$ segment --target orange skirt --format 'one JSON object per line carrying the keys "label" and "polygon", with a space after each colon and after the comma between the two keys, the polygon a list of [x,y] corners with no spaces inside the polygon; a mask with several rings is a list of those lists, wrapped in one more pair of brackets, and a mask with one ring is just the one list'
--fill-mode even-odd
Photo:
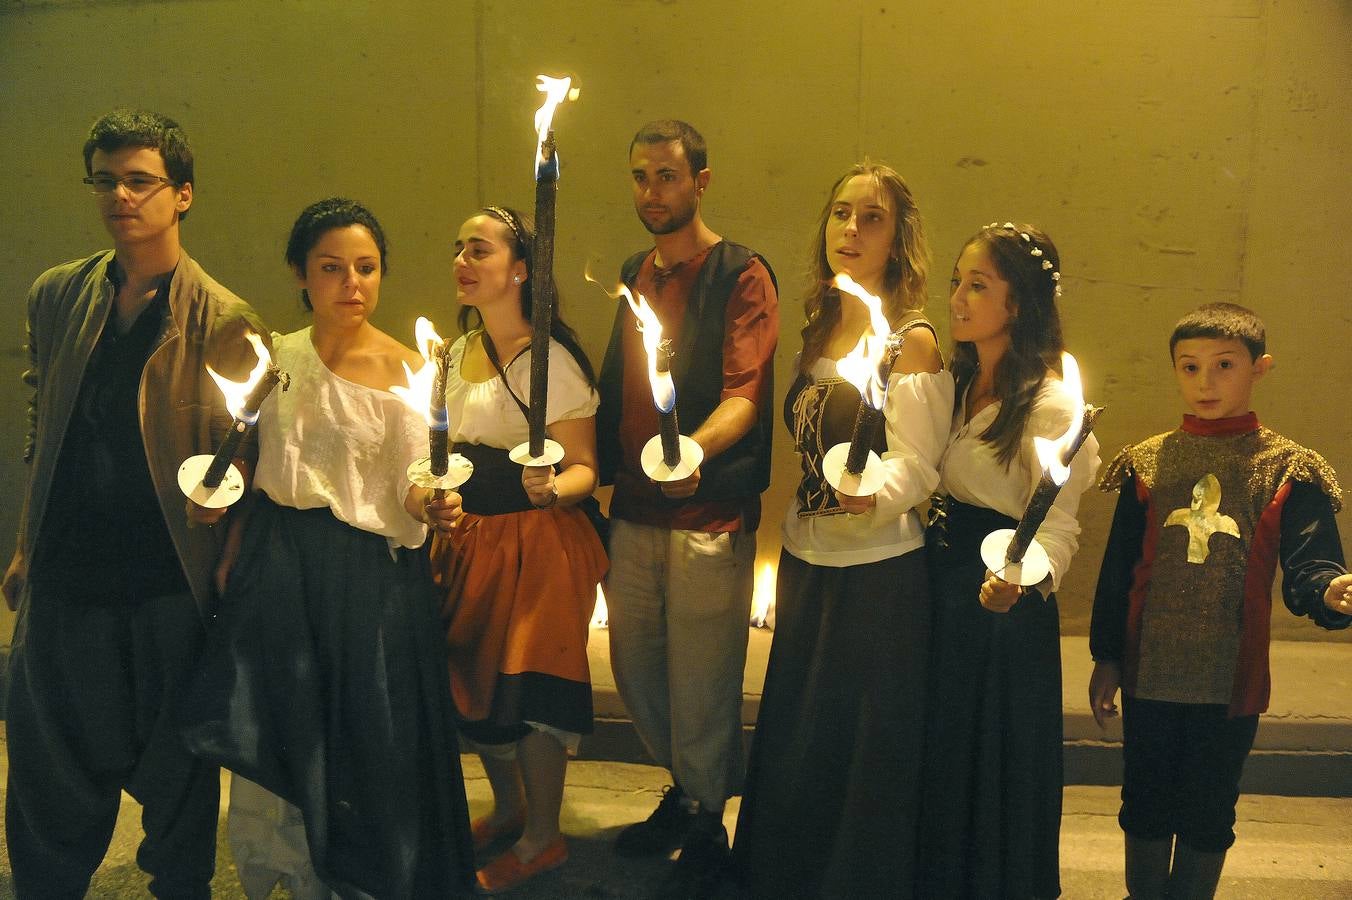
{"label": "orange skirt", "polygon": [[591,732],[591,691],[586,646],[597,586],[609,566],[605,551],[585,513],[574,506],[485,516],[466,513],[452,535],[436,534],[430,548],[434,580],[444,593],[441,617],[446,628],[452,698],[460,718],[468,723],[482,722],[494,729],[512,729],[529,720],[576,733]]}

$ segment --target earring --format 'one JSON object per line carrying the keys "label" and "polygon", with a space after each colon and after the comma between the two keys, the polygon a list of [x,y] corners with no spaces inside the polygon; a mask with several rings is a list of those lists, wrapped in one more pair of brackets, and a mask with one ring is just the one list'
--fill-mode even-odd
{"label": "earring", "polygon": [[518,275],[513,275],[513,283],[519,285],[521,282],[521,277]]}

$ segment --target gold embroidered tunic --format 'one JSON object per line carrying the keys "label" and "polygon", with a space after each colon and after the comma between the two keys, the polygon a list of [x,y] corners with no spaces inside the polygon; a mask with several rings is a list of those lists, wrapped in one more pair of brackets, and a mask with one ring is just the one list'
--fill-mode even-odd
{"label": "gold embroidered tunic", "polygon": [[[1348,624],[1322,606],[1322,593],[1329,579],[1342,571],[1341,551],[1331,513],[1340,506],[1341,494],[1333,471],[1321,456],[1264,427],[1252,415],[1211,421],[1186,417],[1183,427],[1124,449],[1108,467],[1100,486],[1107,491],[1130,485],[1134,498],[1124,496],[1118,508],[1132,500],[1144,504],[1139,550],[1131,567],[1126,598],[1113,599],[1111,563],[1121,527],[1116,519],[1095,605],[1095,659],[1121,659],[1124,690],[1137,698],[1186,703],[1224,704],[1237,716],[1266,709],[1268,690],[1267,654],[1271,589],[1279,557],[1287,571],[1288,605],[1329,628]],[[1302,519],[1310,496],[1329,513],[1322,532],[1332,531],[1332,548],[1323,540],[1314,558],[1304,560],[1283,510],[1298,484]],[[1116,629],[1099,617],[1111,618],[1114,606],[1126,609],[1122,641],[1104,638]],[[1301,566],[1305,580],[1293,579],[1292,564]]]}

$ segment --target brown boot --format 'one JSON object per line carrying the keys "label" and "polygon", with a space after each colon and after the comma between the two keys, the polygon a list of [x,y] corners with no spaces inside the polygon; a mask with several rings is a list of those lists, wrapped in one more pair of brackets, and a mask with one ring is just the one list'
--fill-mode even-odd
{"label": "brown boot", "polygon": [[1226,855],[1225,851],[1208,853],[1194,850],[1179,842],[1176,847],[1166,895],[1171,900],[1212,900],[1215,895]]}
{"label": "brown boot", "polygon": [[1130,900],[1164,900],[1170,871],[1170,862],[1173,849],[1173,837],[1160,840],[1146,840],[1125,835],[1125,878]]}

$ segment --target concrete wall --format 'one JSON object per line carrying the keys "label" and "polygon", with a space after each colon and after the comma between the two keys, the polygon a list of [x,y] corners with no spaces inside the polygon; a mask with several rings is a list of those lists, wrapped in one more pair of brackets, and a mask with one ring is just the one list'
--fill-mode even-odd
{"label": "concrete wall", "polygon": [[[1344,112],[1352,106],[1352,7],[1337,0],[1219,0],[1096,5],[1060,0],[1016,7],[935,2],[721,3],[704,0],[494,0],[81,2],[0,0],[0,244],[11,249],[0,275],[0,385],[0,532],[17,520],[22,435],[23,293],[42,268],[107,244],[82,185],[79,149],[87,124],[113,104],[147,105],[181,119],[198,153],[197,201],[184,232],[188,250],[284,331],[303,323],[292,283],[280,259],[288,226],[302,205],[335,192],[361,198],[379,214],[391,237],[391,270],[378,323],[409,337],[414,316],[427,313],[448,328],[454,317],[449,248],[456,226],[483,202],[531,205],[530,128],[537,72],[577,74],[584,93],[556,119],[563,160],[556,267],[566,311],[599,361],[613,305],[581,277],[588,262],[609,281],[624,255],[648,242],[630,207],[624,151],[635,127],[651,117],[686,117],[707,135],[714,175],[705,210],[715,229],[766,253],[783,286],[783,333],[777,368],[781,395],[798,341],[805,248],[827,187],[847,164],[866,156],[891,162],[911,180],[936,249],[929,313],[946,329],[946,274],[964,238],[985,221],[1012,218],[1038,222],[1057,240],[1065,266],[1063,316],[1092,400],[1109,408],[1098,429],[1106,450],[1174,425],[1179,416],[1164,343],[1173,320],[1201,302],[1224,299],[1249,304],[1266,317],[1277,367],[1256,400],[1267,424],[1319,449],[1352,480],[1352,430],[1346,378],[1352,332],[1345,236],[1352,230],[1352,155]],[[1095,493],[1085,499],[1083,550],[1062,594],[1064,629],[1082,631],[1113,500]],[[797,475],[787,438],[780,432],[761,555],[775,558],[778,520]],[[1274,618],[1278,636],[1324,637],[1279,609]]]}

